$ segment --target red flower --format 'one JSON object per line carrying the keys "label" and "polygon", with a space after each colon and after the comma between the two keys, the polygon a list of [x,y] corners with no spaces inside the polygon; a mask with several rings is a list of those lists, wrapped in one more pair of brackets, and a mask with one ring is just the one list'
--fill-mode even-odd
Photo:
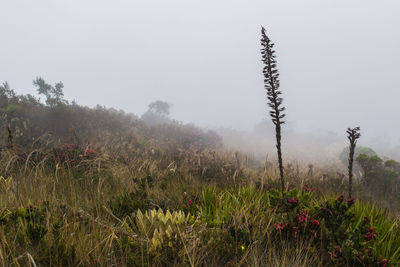
{"label": "red flower", "polygon": [[314,235],[314,238],[318,238],[318,235],[316,231],[314,230],[309,231]]}
{"label": "red flower", "polygon": [[84,155],[87,156],[91,154],[95,154],[96,152],[95,151],[88,148],[86,150],[85,148]]}
{"label": "red flower", "polygon": [[374,233],[368,232],[365,236],[366,239],[369,240],[374,239],[378,236]]}
{"label": "red flower", "polygon": [[285,228],[279,223],[278,224],[274,224],[275,229],[278,230],[279,230],[279,231],[281,235],[281,231]]}
{"label": "red flower", "polygon": [[294,198],[290,198],[292,199],[288,199],[288,202],[292,204],[296,204],[297,202],[298,201]]}
{"label": "red flower", "polygon": [[340,250],[342,249],[338,246],[334,246],[333,249],[338,252],[342,251]]}
{"label": "red flower", "polygon": [[348,206],[352,206],[355,202],[355,200],[356,199],[352,198],[348,200],[347,199],[347,204]]}
{"label": "red flower", "polygon": [[294,236],[296,239],[296,236],[297,238],[298,228],[294,226],[294,227],[291,228],[294,230]]}
{"label": "red flower", "polygon": [[382,260],[377,264],[382,264],[382,266],[386,266],[388,261],[386,260],[388,259],[384,259]]}
{"label": "red flower", "polygon": [[304,187],[303,185],[303,190],[310,192],[310,191],[314,191],[317,190],[313,187],[310,187],[306,185]]}
{"label": "red flower", "polygon": [[306,222],[307,218],[303,216],[299,216],[298,218],[299,222]]}
{"label": "red flower", "polygon": [[336,254],[332,251],[333,252],[328,252],[328,253],[330,257],[331,262],[334,263],[335,261]]}
{"label": "red flower", "polygon": [[320,224],[317,220],[313,219],[312,222],[315,226],[320,226]]}
{"label": "red flower", "polygon": [[365,238],[368,240],[375,239],[377,236],[375,233],[373,228],[371,227],[370,226],[369,231],[366,235],[365,233]]}

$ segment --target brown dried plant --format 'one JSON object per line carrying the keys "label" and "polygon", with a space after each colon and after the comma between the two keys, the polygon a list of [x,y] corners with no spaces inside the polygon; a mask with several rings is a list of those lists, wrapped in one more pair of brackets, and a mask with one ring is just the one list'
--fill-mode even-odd
{"label": "brown dried plant", "polygon": [[7,126],[8,136],[8,148],[12,148],[13,146],[13,137],[12,132],[10,126],[10,125]]}
{"label": "brown dried plant", "polygon": [[352,182],[353,172],[352,170],[353,168],[354,154],[357,141],[357,139],[362,135],[358,132],[360,131],[360,127],[356,127],[352,129],[350,128],[348,128],[346,132],[347,132],[348,136],[346,137],[348,138],[350,142],[349,151],[349,162],[348,167],[349,185],[349,198],[353,197],[352,196]]}
{"label": "brown dried plant", "polygon": [[276,145],[278,157],[281,184],[282,198],[284,193],[285,185],[283,170],[282,156],[281,145],[281,124],[284,124],[283,118],[286,117],[284,113],[285,109],[282,105],[283,98],[279,96],[282,94],[279,88],[280,85],[278,69],[277,68],[275,51],[273,49],[274,45],[266,34],[265,28],[262,26],[261,33],[262,36],[261,41],[262,50],[261,48],[262,60],[264,64],[263,72],[264,78],[264,86],[267,92],[268,104],[271,109],[270,114],[273,124],[275,125]]}

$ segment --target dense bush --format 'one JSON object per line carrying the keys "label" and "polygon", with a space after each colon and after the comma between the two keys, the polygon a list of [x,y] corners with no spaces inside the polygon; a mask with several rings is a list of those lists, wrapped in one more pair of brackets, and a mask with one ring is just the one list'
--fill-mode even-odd
{"label": "dense bush", "polygon": [[363,182],[368,189],[376,198],[380,200],[385,199],[390,199],[390,201],[394,201],[394,205],[399,204],[400,190],[400,163],[396,161],[392,160],[383,161],[380,157],[376,156],[370,156],[362,154],[357,157],[356,161],[362,167],[363,173]]}
{"label": "dense bush", "polygon": [[[369,156],[377,156],[377,153],[372,149],[368,147],[358,146],[356,146],[354,153],[354,158],[356,158],[360,155],[363,154]],[[349,147],[345,147],[342,151],[339,156],[339,160],[345,165],[347,166],[348,165],[349,157]]]}

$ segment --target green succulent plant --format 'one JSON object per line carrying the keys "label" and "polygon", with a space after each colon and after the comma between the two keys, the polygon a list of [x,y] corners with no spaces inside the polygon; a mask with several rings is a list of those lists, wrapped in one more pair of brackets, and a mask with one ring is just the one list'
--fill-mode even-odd
{"label": "green succulent plant", "polygon": [[10,185],[12,181],[12,177],[7,178],[7,179],[2,176],[0,176],[0,192],[3,193],[7,191],[10,186]]}
{"label": "green succulent plant", "polygon": [[133,222],[134,222],[136,232],[141,236],[145,237],[149,241],[151,242],[151,247],[154,249],[161,247],[161,245],[166,238],[170,238],[178,232],[179,227],[186,225],[190,219],[190,214],[186,215],[183,211],[173,211],[172,213],[168,210],[164,213],[161,209],[157,210],[153,209],[144,213],[139,210],[137,211]]}

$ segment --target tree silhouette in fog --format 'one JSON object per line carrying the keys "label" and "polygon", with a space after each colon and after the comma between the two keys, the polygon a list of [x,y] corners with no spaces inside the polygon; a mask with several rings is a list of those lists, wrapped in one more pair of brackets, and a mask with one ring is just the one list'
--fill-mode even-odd
{"label": "tree silhouette in fog", "polygon": [[169,116],[170,112],[171,105],[169,103],[162,101],[158,100],[158,101],[153,102],[148,105],[148,109],[141,117],[141,119],[147,123],[152,125],[157,124],[167,123],[170,122]]}
{"label": "tree silhouette in fog", "polygon": [[68,101],[67,101],[63,98],[64,96],[63,90],[64,86],[62,82],[58,82],[53,86],[45,82],[43,78],[37,77],[33,82],[34,85],[38,87],[37,91],[40,95],[44,95],[46,98],[46,104],[49,106],[56,106],[60,104],[68,104]]}

